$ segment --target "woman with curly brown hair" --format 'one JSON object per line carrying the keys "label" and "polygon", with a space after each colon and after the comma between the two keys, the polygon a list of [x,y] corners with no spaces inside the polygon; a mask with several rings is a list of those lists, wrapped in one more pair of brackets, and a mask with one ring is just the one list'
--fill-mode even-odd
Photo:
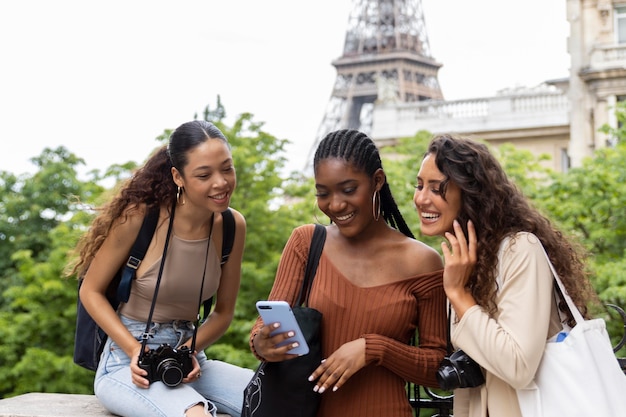
{"label": "woman with curly brown hair", "polygon": [[[560,333],[562,329],[553,289],[554,279],[544,252],[544,248],[567,290],[582,314],[586,316],[588,303],[596,299],[583,263],[584,252],[553,226],[549,220],[538,212],[510,180],[496,159],[484,144],[450,135],[439,135],[432,140],[424,157],[418,174],[414,202],[420,216],[421,230],[425,235],[446,237],[441,246],[445,261],[444,288],[451,307],[451,344],[460,349],[480,365],[485,378],[484,385],[454,389],[454,415],[474,417],[498,416],[521,417],[516,390],[528,385],[533,379],[540,362],[546,341]],[[566,305],[561,312],[572,320]]]}
{"label": "woman with curly brown hair", "polygon": [[[108,410],[120,416],[202,416],[219,412],[239,416],[245,387],[254,373],[250,370],[206,358],[204,349],[219,339],[228,328],[233,318],[240,280],[246,228],[245,220],[241,213],[231,208],[235,223],[234,243],[228,261],[222,265],[220,257],[224,223],[222,213],[227,210],[236,185],[236,175],[230,148],[226,138],[216,126],[206,121],[192,121],[182,125],[173,132],[167,145],[157,150],[151,157],[121,188],[95,219],[92,226],[79,243],[79,259],[73,271],[85,276],[80,291],[80,298],[85,308],[96,322],[109,336],[96,372],[94,390],[97,397]],[[116,273],[126,261],[147,212],[155,208],[159,210],[159,220],[143,261],[139,264],[129,300],[115,311],[107,301],[106,290]],[[153,314],[147,339],[146,351],[167,344],[178,352],[191,350],[194,331],[196,352],[188,357],[187,375],[173,389],[165,381],[149,377],[150,370],[138,364],[147,321]],[[194,323],[198,314],[200,291],[202,301],[216,296],[215,307],[203,324],[196,329]],[[152,313],[152,300],[159,275],[160,281],[157,300]]]}

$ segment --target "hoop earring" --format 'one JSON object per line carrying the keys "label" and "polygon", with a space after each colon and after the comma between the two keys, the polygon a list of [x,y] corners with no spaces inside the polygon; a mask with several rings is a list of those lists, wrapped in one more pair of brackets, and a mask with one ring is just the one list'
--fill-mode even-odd
{"label": "hoop earring", "polygon": [[[381,212],[381,200],[380,196],[379,191],[375,191],[373,195],[372,203],[373,205],[372,207],[374,220],[377,221],[379,220]],[[377,205],[377,201],[378,199],[378,203]]]}
{"label": "hoop earring", "polygon": [[[178,204],[183,205],[186,203],[184,195],[184,187],[182,187],[178,186],[177,188],[176,199]],[[182,203],[181,200],[181,196],[182,198]]]}

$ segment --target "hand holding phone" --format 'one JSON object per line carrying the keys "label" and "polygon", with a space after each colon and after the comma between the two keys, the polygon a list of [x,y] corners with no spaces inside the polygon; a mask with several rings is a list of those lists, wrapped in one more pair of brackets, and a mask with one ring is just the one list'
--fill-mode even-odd
{"label": "hand holding phone", "polygon": [[280,323],[280,327],[272,332],[270,336],[290,331],[294,331],[294,336],[280,343],[278,347],[297,342],[299,346],[288,351],[289,354],[305,355],[310,351],[307,343],[289,304],[284,301],[257,301],[256,307],[265,325],[268,325],[276,322]]}

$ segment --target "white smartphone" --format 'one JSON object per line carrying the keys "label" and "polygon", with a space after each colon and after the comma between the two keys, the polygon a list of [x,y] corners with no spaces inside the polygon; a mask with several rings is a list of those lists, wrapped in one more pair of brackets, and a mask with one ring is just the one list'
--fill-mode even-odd
{"label": "white smartphone", "polygon": [[278,346],[283,346],[287,344],[297,342],[299,346],[288,351],[289,354],[294,354],[303,355],[308,354],[309,348],[307,343],[290,306],[286,301],[257,301],[256,307],[265,325],[277,322],[280,322],[280,327],[271,333],[271,335],[292,331],[296,334],[292,337],[282,342]]}

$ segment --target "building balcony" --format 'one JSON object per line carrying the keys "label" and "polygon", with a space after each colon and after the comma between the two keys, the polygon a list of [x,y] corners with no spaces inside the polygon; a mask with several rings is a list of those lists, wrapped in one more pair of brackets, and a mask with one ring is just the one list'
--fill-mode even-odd
{"label": "building balcony", "polygon": [[563,126],[569,126],[569,101],[566,93],[552,86],[542,85],[532,89],[525,88],[505,90],[492,97],[450,101],[434,100],[411,103],[379,103],[374,107],[372,137],[382,143],[399,138],[412,136],[421,129],[435,134],[444,132],[466,134],[544,128]]}
{"label": "building balcony", "polygon": [[596,45],[593,49],[590,56],[589,69],[592,70],[604,70],[614,68],[622,68],[626,67],[626,44],[605,44],[603,45]]}

